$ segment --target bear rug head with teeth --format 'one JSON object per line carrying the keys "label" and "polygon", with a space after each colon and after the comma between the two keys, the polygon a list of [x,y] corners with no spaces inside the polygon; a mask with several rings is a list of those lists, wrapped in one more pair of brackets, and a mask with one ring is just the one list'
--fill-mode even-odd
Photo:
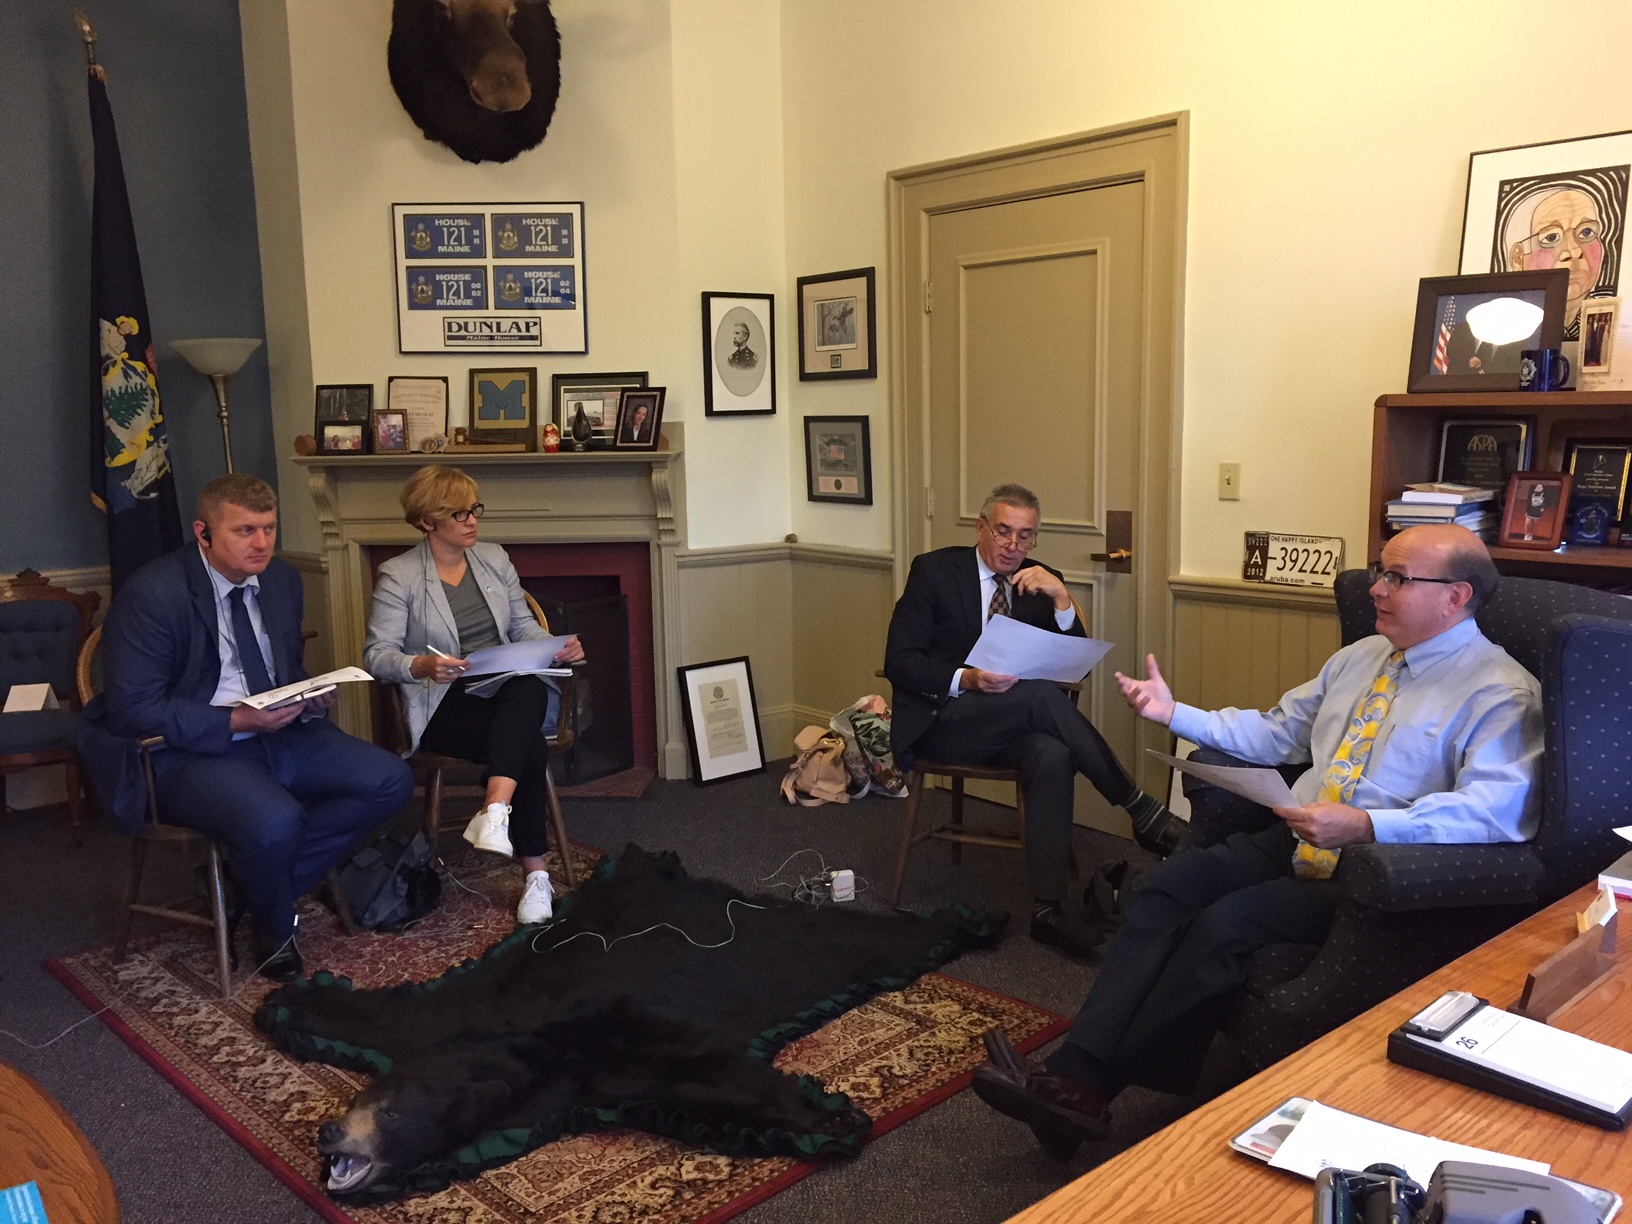
{"label": "bear rug head with teeth", "polygon": [[318,1139],[331,1196],[366,1202],[441,1189],[568,1133],[616,1126],[643,1129],[730,1154],[812,1156],[854,1154],[872,1124],[844,1095],[828,1094],[815,1080],[781,1073],[770,1062],[780,1047],[883,991],[899,989],[975,945],[995,940],[1007,915],[979,915],[961,906],[926,916],[873,914],[745,895],[723,883],[689,878],[673,853],[647,853],[632,845],[558,906],[555,923],[522,928],[483,954],[428,982],[362,991],[326,973],[275,990],[257,1012],[256,1023],[292,1055],[374,1074],[343,1117],[323,1124]]}

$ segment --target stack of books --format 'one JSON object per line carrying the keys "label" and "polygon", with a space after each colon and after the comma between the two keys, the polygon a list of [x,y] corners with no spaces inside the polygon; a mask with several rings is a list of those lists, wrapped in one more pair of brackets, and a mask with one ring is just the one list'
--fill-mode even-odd
{"label": "stack of books", "polygon": [[1495,541],[1500,518],[1496,500],[1497,490],[1449,483],[1409,484],[1400,497],[1387,503],[1386,512],[1388,526],[1395,530],[1426,524],[1451,523],[1465,527],[1489,542]]}

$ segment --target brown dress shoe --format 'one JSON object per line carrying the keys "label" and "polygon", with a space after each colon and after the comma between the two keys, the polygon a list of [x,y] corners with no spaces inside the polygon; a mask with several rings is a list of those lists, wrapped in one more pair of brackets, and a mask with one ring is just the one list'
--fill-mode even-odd
{"label": "brown dress shoe", "polygon": [[1096,959],[1098,946],[1104,941],[1106,933],[1103,927],[1092,927],[1067,914],[1062,907],[1057,905],[1033,915],[1029,932],[1031,939],[1057,949],[1074,958],[1086,961]]}
{"label": "brown dress shoe", "polygon": [[986,1034],[986,1045],[991,1061],[975,1070],[972,1084],[977,1096],[991,1107],[1030,1126],[1045,1151],[1059,1159],[1068,1158],[1084,1140],[1103,1137],[1109,1132],[1111,1121],[1109,1107],[1103,1095],[1095,1086],[1029,1066],[998,1029]]}

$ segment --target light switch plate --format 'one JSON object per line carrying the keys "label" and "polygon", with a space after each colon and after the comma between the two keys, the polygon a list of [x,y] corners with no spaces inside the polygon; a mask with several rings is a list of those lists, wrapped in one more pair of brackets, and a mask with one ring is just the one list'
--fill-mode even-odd
{"label": "light switch plate", "polygon": [[1227,462],[1219,464],[1218,495],[1219,500],[1240,500],[1241,463],[1237,462]]}

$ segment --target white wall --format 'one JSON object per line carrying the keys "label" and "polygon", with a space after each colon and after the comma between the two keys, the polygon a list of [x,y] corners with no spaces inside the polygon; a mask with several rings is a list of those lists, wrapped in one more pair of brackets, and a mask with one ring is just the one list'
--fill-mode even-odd
{"label": "white wall", "polygon": [[[1267,529],[1346,536],[1354,560],[1364,547],[1372,400],[1404,386],[1418,277],[1456,272],[1469,151],[1619,130],[1632,126],[1632,89],[1622,65],[1632,38],[1632,5],[1592,0],[1563,9],[1530,0],[1331,0],[1325,3],[1165,0],[1130,5],[1101,0],[785,0],[781,5],[790,277],[885,261],[884,175],[895,168],[1188,109],[1191,126],[1182,510],[1182,569],[1191,575],[1239,575],[1243,531]],[[887,367],[878,383],[796,384],[794,413],[871,413],[879,498],[870,511],[804,502],[794,453],[794,528],[805,540],[890,547]],[[1216,501],[1217,463],[1243,462],[1242,501]]]}
{"label": "white wall", "polygon": [[[590,342],[588,356],[538,358],[543,402],[553,372],[643,369],[668,390],[666,420],[688,423],[688,541],[695,546],[779,539],[787,530],[789,489],[781,465],[763,461],[785,445],[786,417],[762,421],[702,422],[700,289],[780,291],[783,271],[777,9],[750,1],[680,4],[671,30],[669,0],[555,0],[563,42],[562,93],[546,142],[505,165],[470,165],[420,135],[397,102],[385,70],[390,5],[326,0],[243,0],[252,121],[261,216],[288,224],[262,226],[270,330],[281,351],[273,356],[276,433],[286,496],[285,544],[297,550],[319,546],[302,470],[288,461],[293,436],[312,431],[313,383],[373,382],[382,397],[390,374],[449,376],[451,423],[465,420],[469,367],[494,363],[457,356],[407,356],[397,353],[390,206],[398,202],[583,200]],[[677,148],[684,152],[685,174],[677,174]]]}

